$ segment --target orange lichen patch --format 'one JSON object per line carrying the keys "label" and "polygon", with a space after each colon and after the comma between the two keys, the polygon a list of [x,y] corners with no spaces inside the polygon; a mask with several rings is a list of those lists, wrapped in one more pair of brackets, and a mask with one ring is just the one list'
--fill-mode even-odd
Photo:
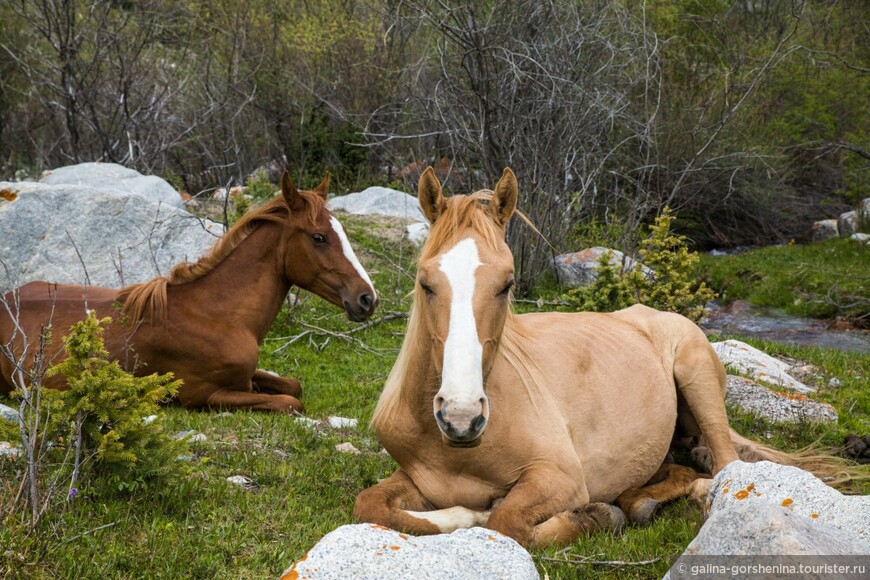
{"label": "orange lichen patch", "polygon": [[774,391],[775,394],[790,400],[806,401],[810,401],[811,399],[803,394],[797,393],[786,392],[778,391]]}
{"label": "orange lichen patch", "polygon": [[299,574],[295,569],[295,565],[283,575],[280,580],[296,580],[299,578]]}
{"label": "orange lichen patch", "polygon": [[17,199],[17,193],[7,189],[2,189],[4,190],[0,190],[0,199],[7,200],[5,201],[11,202]]}
{"label": "orange lichen patch", "polygon": [[488,540],[493,541],[495,541],[496,538],[494,536],[490,535],[487,536]]}
{"label": "orange lichen patch", "polygon": [[379,530],[388,531],[392,531],[390,528],[383,526],[375,524],[370,524],[370,528]]}
{"label": "orange lichen patch", "polygon": [[749,496],[749,492],[748,491],[744,489],[745,490],[741,490],[734,494],[734,497],[739,500],[743,500],[747,498]]}
{"label": "orange lichen patch", "polygon": [[724,487],[722,491],[723,494],[727,494],[729,492],[730,488],[726,487]]}
{"label": "orange lichen patch", "polygon": [[383,554],[379,551],[374,553],[376,554],[374,555],[378,556],[382,556]]}
{"label": "orange lichen patch", "polygon": [[788,507],[794,503],[793,499],[791,498],[785,498],[781,503],[782,507]]}
{"label": "orange lichen patch", "polygon": [[400,546],[396,545],[393,545],[389,548],[395,551],[397,551],[401,549]]}
{"label": "orange lichen patch", "polygon": [[746,488],[747,491],[753,491],[755,488],[754,484],[749,484]]}
{"label": "orange lichen patch", "polygon": [[819,514],[817,513],[811,513],[810,516],[812,519],[816,519],[819,518]]}
{"label": "orange lichen patch", "polygon": [[405,534],[401,533],[400,532],[399,537],[404,540],[408,540],[409,536]]}

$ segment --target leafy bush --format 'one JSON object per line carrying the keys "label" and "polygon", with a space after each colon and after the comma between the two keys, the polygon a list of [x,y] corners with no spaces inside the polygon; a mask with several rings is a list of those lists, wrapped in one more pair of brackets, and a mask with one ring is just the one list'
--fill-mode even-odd
{"label": "leafy bush", "polygon": [[[703,282],[697,282],[692,279],[692,273],[699,258],[697,254],[688,250],[684,236],[678,236],[671,233],[671,225],[674,218],[666,207],[661,215],[657,217],[639,251],[643,264],[639,263],[626,272],[610,262],[611,256],[606,253],[599,259],[596,280],[588,286],[569,290],[563,297],[573,307],[579,310],[609,312],[639,303],[661,310],[679,313],[697,322],[703,315],[704,305],[717,295]],[[643,270],[644,265],[655,273],[646,275]]]}
{"label": "leafy bush", "polygon": [[184,444],[169,437],[163,430],[158,411],[158,404],[177,392],[181,381],[173,381],[171,374],[136,377],[122,369],[117,361],[109,362],[102,335],[104,325],[111,323],[111,318],[98,319],[91,313],[87,318],[73,326],[63,345],[68,358],[47,370],[47,376],[64,375],[69,388],[63,391],[47,390],[42,395],[49,409],[45,436],[54,436],[76,444],[76,459],[93,458],[95,474],[108,476],[119,490],[132,490],[155,477],[172,473],[178,455],[185,449]]}

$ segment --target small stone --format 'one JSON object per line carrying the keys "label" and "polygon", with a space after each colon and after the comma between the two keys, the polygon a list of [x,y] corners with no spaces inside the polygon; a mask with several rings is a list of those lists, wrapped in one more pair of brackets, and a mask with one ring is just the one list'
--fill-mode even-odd
{"label": "small stone", "polygon": [[297,417],[293,420],[297,423],[310,430],[314,430],[321,425],[321,421],[307,417]]}
{"label": "small stone", "polygon": [[259,486],[251,479],[245,476],[241,475],[235,475],[227,477],[227,481],[235,485],[243,487],[247,489],[253,489]]}
{"label": "small stone", "polygon": [[21,448],[13,445],[9,442],[5,441],[0,441],[0,456],[7,456],[15,458],[21,455]]}
{"label": "small stone", "polygon": [[343,453],[355,454],[359,454],[361,453],[353,444],[349,442],[345,442],[335,446],[336,451]]}
{"label": "small stone", "polygon": [[143,418],[143,422],[145,425],[149,425],[153,423],[158,417],[157,415],[150,415]]}
{"label": "small stone", "polygon": [[328,417],[328,421],[331,427],[336,428],[355,428],[358,424],[358,420],[354,418],[347,418],[335,416]]}
{"label": "small stone", "polygon": [[194,430],[188,430],[186,431],[179,432],[174,435],[174,439],[183,439],[187,438],[187,442],[200,442],[208,440],[205,435]]}
{"label": "small stone", "polygon": [[839,378],[834,377],[828,381],[828,387],[833,388],[837,388],[843,385]]}

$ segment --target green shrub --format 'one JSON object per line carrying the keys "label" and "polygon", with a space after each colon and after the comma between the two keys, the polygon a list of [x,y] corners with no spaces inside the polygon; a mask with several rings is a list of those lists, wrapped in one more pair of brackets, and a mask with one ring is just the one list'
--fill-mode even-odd
{"label": "green shrub", "polygon": [[[650,228],[648,237],[642,242],[639,254],[642,261],[626,272],[610,263],[610,254],[602,255],[596,269],[597,279],[588,286],[569,290],[563,297],[573,308],[580,310],[607,312],[616,310],[639,303],[661,310],[679,313],[697,322],[703,315],[705,304],[717,295],[703,282],[697,282],[692,279],[692,273],[699,258],[697,254],[688,250],[684,236],[678,236],[671,233],[671,225],[674,219],[667,207]],[[649,276],[642,271],[644,264],[655,273]]]}
{"label": "green shrub", "polygon": [[[87,318],[74,325],[63,346],[68,357],[46,371],[47,376],[64,375],[69,388],[62,391],[43,388],[42,399],[47,407],[43,437],[58,441],[58,450],[70,451],[75,448],[72,468],[76,474],[86,475],[92,459],[92,471],[95,476],[108,477],[115,488],[122,491],[136,489],[155,477],[169,474],[176,469],[178,455],[185,451],[186,443],[170,438],[163,429],[158,404],[177,392],[181,381],[173,381],[171,374],[136,377],[122,369],[117,361],[109,362],[102,335],[104,326],[110,322],[110,317],[99,320],[91,313]],[[150,416],[156,416],[155,420],[145,420]]]}

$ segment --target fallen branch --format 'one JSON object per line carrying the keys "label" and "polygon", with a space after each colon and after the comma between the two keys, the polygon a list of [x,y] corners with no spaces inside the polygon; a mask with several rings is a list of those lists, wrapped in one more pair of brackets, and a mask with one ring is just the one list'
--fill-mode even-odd
{"label": "fallen branch", "polygon": [[610,560],[594,560],[587,556],[581,556],[577,558],[570,558],[566,556],[563,558],[556,558],[541,556],[535,556],[540,560],[551,562],[579,565],[607,566],[614,567],[629,567],[644,566],[656,563],[664,558],[664,555],[653,559],[638,561]]}
{"label": "fallen branch", "polygon": [[104,529],[111,527],[117,524],[117,522],[111,522],[111,523],[103,525],[93,529],[87,531],[72,537],[72,538],[66,540],[64,543],[67,544],[87,535],[89,535],[98,531]]}
{"label": "fallen branch", "polygon": [[328,342],[329,338],[335,338],[349,342],[355,342],[365,349],[372,352],[378,352],[369,347],[360,340],[355,338],[351,335],[393,320],[408,318],[409,314],[406,312],[391,312],[381,317],[346,331],[333,331],[305,322],[301,323],[304,330],[299,334],[292,336],[279,337],[266,339],[267,340],[287,340],[273,352],[278,353],[302,338],[308,336],[311,342],[313,335],[326,336],[328,341],[320,345],[315,345],[318,350],[322,350]]}

